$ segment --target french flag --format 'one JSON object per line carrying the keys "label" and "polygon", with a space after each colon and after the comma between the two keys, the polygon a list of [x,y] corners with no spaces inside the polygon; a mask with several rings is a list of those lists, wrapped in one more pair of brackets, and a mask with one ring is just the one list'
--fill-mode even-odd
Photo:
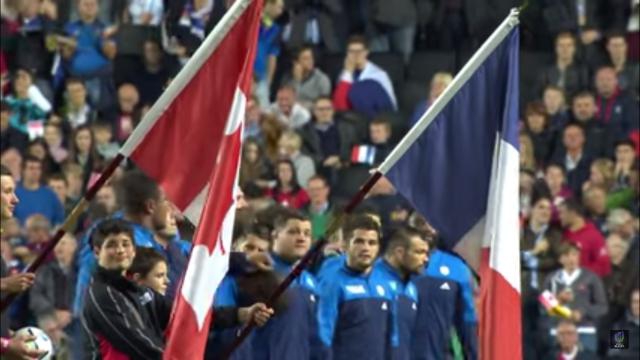
{"label": "french flag", "polygon": [[399,191],[412,203],[439,232],[445,247],[460,254],[481,276],[481,301],[479,330],[480,359],[521,359],[520,257],[518,211],[519,146],[518,142],[519,36],[517,11],[513,11],[460,72],[448,88],[436,101],[398,146],[377,170],[388,177]]}
{"label": "french flag", "polygon": [[352,148],[351,157],[351,162],[355,164],[368,164],[370,165],[374,163],[376,151],[375,147],[367,145],[357,145]]}

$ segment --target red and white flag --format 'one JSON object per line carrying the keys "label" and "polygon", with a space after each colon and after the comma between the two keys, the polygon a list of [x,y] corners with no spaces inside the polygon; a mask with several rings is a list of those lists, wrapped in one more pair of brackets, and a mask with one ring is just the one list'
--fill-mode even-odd
{"label": "red and white flag", "polygon": [[121,149],[121,154],[132,159],[143,171],[158,182],[172,202],[197,226],[190,257],[180,290],[177,295],[166,335],[167,341],[164,359],[202,359],[213,315],[212,308],[214,293],[227,271],[235,212],[236,191],[242,141],[242,128],[247,100],[251,91],[253,67],[262,10],[263,0],[237,0],[145,117]]}

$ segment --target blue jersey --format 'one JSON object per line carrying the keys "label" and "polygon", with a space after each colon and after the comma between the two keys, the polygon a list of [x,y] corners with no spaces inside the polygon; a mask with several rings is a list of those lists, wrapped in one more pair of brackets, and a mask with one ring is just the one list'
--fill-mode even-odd
{"label": "blue jersey", "polygon": [[379,259],[374,266],[374,271],[378,272],[385,281],[392,297],[392,320],[390,336],[390,344],[391,348],[389,349],[390,359],[397,360],[407,360],[411,359],[411,342],[413,335],[417,313],[418,305],[418,295],[417,290],[413,282],[404,280],[389,263],[383,259]]}
{"label": "blue jersey", "polygon": [[323,279],[326,275],[334,273],[339,270],[342,265],[343,267],[346,257],[346,256],[342,254],[328,257],[324,259],[319,268],[316,274],[316,278],[319,284]]}
{"label": "blue jersey", "polygon": [[[317,334],[317,322],[316,318],[318,289],[315,278],[308,271],[303,271],[299,277],[295,280],[283,296],[287,296],[286,307],[282,312],[278,313],[263,327],[256,330],[253,339],[253,360],[299,360],[310,359],[321,351],[320,345]],[[294,265],[285,261],[273,253],[274,269],[282,278],[288,275]]]}
{"label": "blue jersey", "polygon": [[345,360],[363,359],[372,360],[385,360],[389,344],[391,295],[386,287],[385,279],[375,270],[367,274],[356,272],[350,269],[344,264],[334,271],[325,273],[320,284],[320,294],[318,316],[320,338],[326,352],[324,359]]}

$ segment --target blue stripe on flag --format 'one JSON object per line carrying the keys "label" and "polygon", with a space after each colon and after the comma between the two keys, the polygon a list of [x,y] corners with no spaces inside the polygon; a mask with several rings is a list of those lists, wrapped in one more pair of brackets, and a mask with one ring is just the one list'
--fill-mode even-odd
{"label": "blue stripe on flag", "polygon": [[406,153],[390,170],[386,175],[400,192],[414,205],[439,232],[446,248],[451,249],[486,213],[493,156],[498,133],[507,142],[518,148],[518,66],[519,32],[515,27],[504,41],[493,51]]}

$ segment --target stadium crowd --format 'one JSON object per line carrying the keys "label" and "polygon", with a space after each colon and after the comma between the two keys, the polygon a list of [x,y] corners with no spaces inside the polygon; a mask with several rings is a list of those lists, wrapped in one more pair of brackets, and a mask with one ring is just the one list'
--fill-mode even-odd
{"label": "stadium crowd", "polygon": [[[329,223],[405,133],[443,91],[471,55],[520,0],[265,0],[255,64],[253,93],[247,104],[239,185],[244,193],[239,200],[230,270],[211,304],[229,320],[214,324],[207,345],[207,358],[216,358],[231,342],[240,323],[259,318],[263,324],[234,354],[233,359],[476,359],[478,351],[476,302],[480,281],[461,259],[439,247],[438,233],[383,177],[337,234],[326,234]],[[186,265],[194,228],[163,195],[162,190],[130,162],[120,167],[79,219],[74,231],[64,236],[36,275],[19,273],[34,259],[165,88],[234,0],[2,0],[0,67],[2,97],[0,119],[2,178],[2,293],[23,293],[2,316],[3,352],[9,347],[10,331],[29,325],[43,329],[56,345],[56,359],[160,358],[166,321],[162,312],[149,310],[147,296],[171,300]],[[638,0],[532,0],[521,16],[520,159],[522,339],[524,359],[636,359],[640,357],[640,289],[639,183],[640,5]],[[263,301],[317,239],[331,235],[329,246],[274,307],[275,315],[267,322],[270,309],[250,307]],[[610,330],[628,330],[629,350],[610,347]],[[540,297],[553,297],[559,303],[549,311]],[[122,301],[109,300],[108,288],[118,291]],[[106,329],[111,319],[126,335]],[[228,308],[251,309],[250,314],[227,312]],[[103,296],[99,303],[88,294]]]}

